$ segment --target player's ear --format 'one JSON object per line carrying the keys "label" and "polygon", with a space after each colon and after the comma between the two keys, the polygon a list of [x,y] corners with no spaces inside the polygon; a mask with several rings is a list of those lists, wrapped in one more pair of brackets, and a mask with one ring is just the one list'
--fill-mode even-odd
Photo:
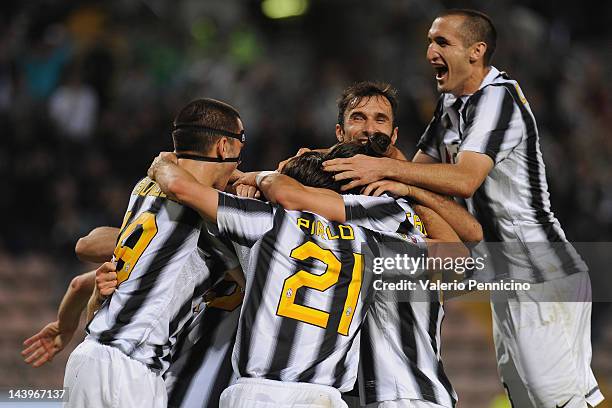
{"label": "player's ear", "polygon": [[487,47],[486,43],[482,42],[477,42],[470,47],[470,63],[474,63],[479,60],[483,58],[485,53],[486,53]]}
{"label": "player's ear", "polygon": [[344,131],[341,125],[340,124],[336,124],[335,131],[337,139],[339,142],[343,142],[344,138]]}
{"label": "player's ear", "polygon": [[217,142],[216,146],[217,152],[216,150],[217,157],[224,159],[230,156],[231,152],[230,151],[229,141],[228,141],[227,137],[221,137]]}
{"label": "player's ear", "polygon": [[394,145],[395,145],[397,139],[398,133],[398,127],[395,127],[392,132],[391,135],[391,144]]}

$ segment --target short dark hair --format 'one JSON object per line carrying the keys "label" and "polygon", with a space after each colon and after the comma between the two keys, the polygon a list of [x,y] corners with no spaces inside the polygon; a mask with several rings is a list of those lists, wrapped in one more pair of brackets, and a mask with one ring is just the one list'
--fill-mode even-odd
{"label": "short dark hair", "polygon": [[344,127],[344,116],[347,109],[357,106],[364,98],[368,98],[376,96],[381,96],[386,98],[389,102],[391,106],[393,115],[393,120],[392,127],[396,128],[397,109],[398,105],[397,92],[390,84],[382,82],[363,81],[354,84],[345,89],[337,102],[338,110],[338,124],[342,127]]}
{"label": "short dark hair", "polygon": [[[224,135],[213,131],[217,130],[234,133],[239,133],[241,129],[238,122],[240,116],[237,110],[229,104],[210,98],[205,98],[192,101],[180,110],[173,122],[174,128],[172,134],[175,151],[179,152],[184,151],[206,152]],[[211,130],[199,129],[196,127],[189,127],[189,125],[198,125],[212,129]]]}
{"label": "short dark hair", "polygon": [[[375,132],[368,140],[366,143],[360,143],[355,141],[349,142],[339,143],[333,146],[331,150],[325,155],[324,160],[330,160],[338,158],[349,158],[359,154],[377,157],[383,157],[385,153],[391,144],[391,138],[387,135],[381,132]],[[346,194],[359,194],[363,186],[361,187],[357,187],[343,192]]]}
{"label": "short dark hair", "polygon": [[[341,188],[344,183],[334,180],[334,173],[324,171],[322,167],[323,161],[339,158],[347,158],[352,157],[358,154],[362,154],[377,157],[382,157],[391,144],[391,140],[389,136],[379,132],[375,132],[366,143],[352,142],[344,142],[334,145],[328,153],[323,153],[314,151],[305,153],[292,159],[286,164],[281,173],[291,177],[295,179],[306,186],[331,189],[337,192],[341,192]],[[357,187],[342,193],[349,194],[359,194],[362,187]]]}
{"label": "short dark hair", "polygon": [[311,151],[291,159],[282,169],[281,173],[293,178],[303,184],[307,186],[323,188],[327,188],[339,192],[341,184],[334,179],[333,173],[327,172],[322,169],[322,164],[324,160],[324,154],[316,151]]}
{"label": "short dark hair", "polygon": [[438,17],[455,16],[455,15],[464,17],[464,21],[461,28],[464,39],[464,46],[470,46],[477,42],[483,42],[487,44],[487,49],[483,58],[483,62],[485,66],[489,66],[496,48],[497,36],[497,31],[490,17],[486,14],[477,10],[467,9],[449,9],[438,15]]}

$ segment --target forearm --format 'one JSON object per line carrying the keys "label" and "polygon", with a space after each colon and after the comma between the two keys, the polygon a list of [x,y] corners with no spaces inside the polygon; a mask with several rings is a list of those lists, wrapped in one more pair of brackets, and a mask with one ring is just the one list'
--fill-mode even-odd
{"label": "forearm", "polygon": [[461,241],[473,243],[478,242],[482,240],[482,228],[478,221],[463,207],[456,202],[451,198],[417,187],[410,186],[410,197],[426,207],[430,208],[442,217],[458,235]]}
{"label": "forearm", "polygon": [[158,166],[153,175],[155,180],[159,185],[162,191],[182,204],[190,207],[199,212],[202,217],[215,223],[218,206],[218,191],[211,187],[205,186],[198,182],[190,175],[186,172],[181,170],[176,164],[167,164]]}
{"label": "forearm", "polygon": [[93,229],[88,235],[79,239],[76,244],[75,251],[78,258],[83,261],[92,262],[103,262],[111,259],[116,243],[117,238],[119,234],[119,229],[114,227],[108,227],[104,226]]}
{"label": "forearm", "polygon": [[344,222],[346,217],[344,202],[341,195],[331,190],[304,186],[293,178],[277,173],[273,173],[264,177],[259,184],[259,188],[269,201],[280,205],[287,210],[306,211],[312,212],[321,215],[329,220],[339,222]]}
{"label": "forearm", "polygon": [[389,159],[386,159],[384,166],[384,178],[388,178],[446,195],[468,198],[473,194],[475,184],[471,179],[471,175],[462,167],[452,164],[446,164],[438,163],[428,164]]}
{"label": "forearm", "polygon": [[413,206],[414,211],[419,217],[427,229],[427,237],[432,240],[444,242],[461,242],[460,238],[451,226],[435,211],[425,206],[417,204]]}
{"label": "forearm", "polygon": [[214,188],[205,186],[195,181],[187,181],[183,184],[182,188],[177,190],[177,198],[179,202],[190,207],[199,212],[202,217],[212,222],[216,223],[217,219],[218,202],[219,198],[219,192]]}
{"label": "forearm", "polygon": [[66,293],[61,302],[58,311],[58,320],[60,331],[64,332],[69,331],[74,331],[78,326],[81,315],[87,304],[93,289],[95,276],[95,271],[91,271],[80,275],[74,278],[71,282]]}
{"label": "forearm", "polygon": [[[298,199],[299,196],[305,194],[305,187],[299,182],[292,178],[279,173],[270,173],[262,178],[260,182],[258,179],[258,187],[265,197],[271,202],[282,206],[287,209],[295,209],[293,207],[297,205]],[[258,178],[262,177],[264,174],[260,174]]]}

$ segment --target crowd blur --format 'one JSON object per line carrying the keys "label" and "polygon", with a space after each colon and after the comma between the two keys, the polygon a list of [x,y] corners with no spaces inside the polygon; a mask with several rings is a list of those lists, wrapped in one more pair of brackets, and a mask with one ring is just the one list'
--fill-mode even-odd
{"label": "crowd blur", "polygon": [[[429,119],[436,101],[432,72],[425,60],[426,33],[434,13],[454,2],[383,0],[372,4],[346,1],[312,2],[303,16],[278,21],[265,17],[258,1],[188,0],[173,2],[124,0],[117,2],[4,2],[0,30],[0,120],[2,132],[0,155],[3,224],[2,250],[15,254],[42,252],[69,263],[75,239],[99,224],[119,225],[131,186],[141,177],[157,150],[171,148],[170,127],[172,117],[183,104],[202,95],[231,102],[242,111],[248,138],[243,169],[270,169],[303,146],[325,146],[334,142],[335,102],[342,89],[356,80],[377,79],[392,82],[400,94],[400,146],[409,156]],[[519,80],[538,119],[554,208],[571,240],[609,240],[612,236],[612,166],[608,165],[612,147],[608,124],[612,121],[610,74],[610,49],[603,50],[611,31],[603,25],[606,13],[591,8],[547,2],[479,2],[469,4],[489,12],[499,28],[500,39],[494,64]]]}
{"label": "crowd blur", "polygon": [[538,121],[554,209],[571,241],[612,241],[612,140],[609,129],[612,122],[612,75],[611,28],[612,2],[599,3],[552,1],[497,1],[381,0],[370,2],[311,0],[303,16],[273,21],[262,12],[261,1],[219,0],[123,0],[110,2],[57,0],[36,2],[3,1],[0,7],[0,186],[0,213],[5,215],[0,236],[0,269],[9,270],[12,265],[44,265],[64,272],[56,286],[61,294],[66,280],[80,268],[73,251],[76,240],[97,225],[120,225],[131,189],[159,150],[172,150],[170,132],[172,119],[182,105],[200,96],[225,100],[241,110],[247,136],[242,170],[271,169],[302,147],[323,147],[335,143],[334,126],[337,121],[336,99],[347,85],[360,80],[389,81],[399,92],[399,146],[409,158],[436,105],[434,74],[425,59],[427,31],[435,14],[446,7],[473,7],[487,12],[497,25],[500,39],[493,64],[519,80]]}

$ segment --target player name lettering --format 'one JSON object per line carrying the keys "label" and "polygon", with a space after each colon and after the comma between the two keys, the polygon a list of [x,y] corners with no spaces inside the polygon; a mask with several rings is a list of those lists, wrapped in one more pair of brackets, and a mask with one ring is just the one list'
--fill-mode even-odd
{"label": "player name lettering", "polygon": [[335,227],[327,224],[318,220],[314,221],[302,218],[297,218],[297,226],[306,233],[312,236],[318,236],[323,239],[330,240],[342,239],[343,240],[354,240],[354,232],[351,226],[339,224]]}

